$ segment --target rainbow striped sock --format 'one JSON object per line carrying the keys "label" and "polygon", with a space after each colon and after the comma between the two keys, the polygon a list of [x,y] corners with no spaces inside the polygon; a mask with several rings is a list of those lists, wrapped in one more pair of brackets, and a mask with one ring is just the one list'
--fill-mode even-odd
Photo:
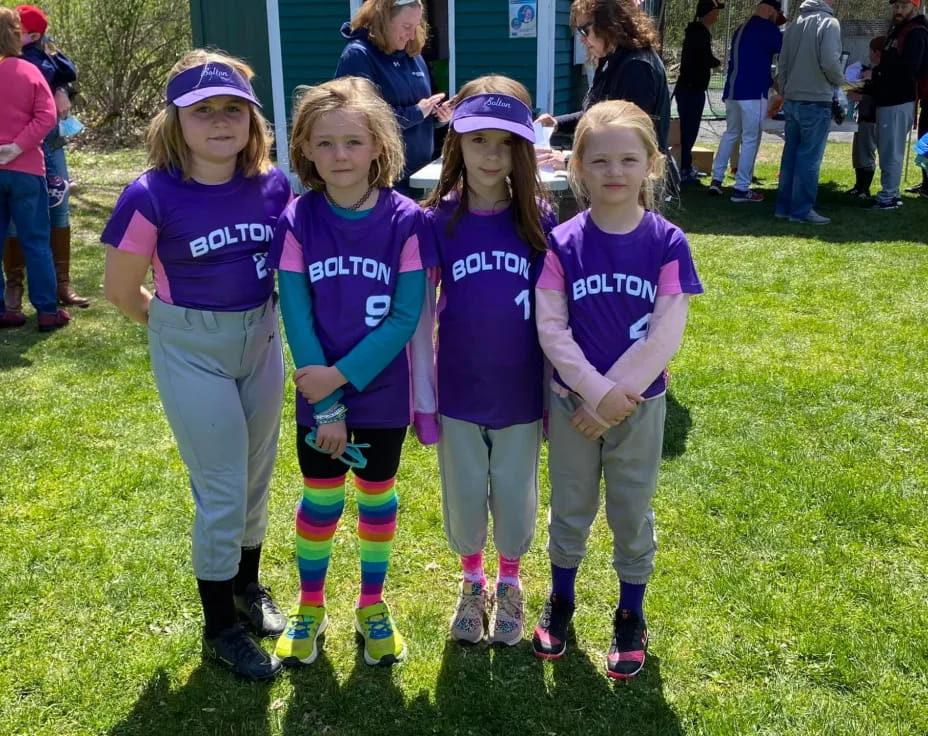
{"label": "rainbow striped sock", "polygon": [[356,498],[358,509],[358,530],[360,554],[361,580],[361,591],[358,600],[358,608],[363,608],[383,600],[382,591],[389,563],[397,521],[398,499],[395,488],[395,477],[381,482],[367,481],[355,476]]}
{"label": "rainbow striped sock", "polygon": [[324,586],[335,532],[345,504],[345,475],[331,479],[304,478],[304,492],[296,512],[296,549],[301,589],[299,605],[304,606],[325,606]]}

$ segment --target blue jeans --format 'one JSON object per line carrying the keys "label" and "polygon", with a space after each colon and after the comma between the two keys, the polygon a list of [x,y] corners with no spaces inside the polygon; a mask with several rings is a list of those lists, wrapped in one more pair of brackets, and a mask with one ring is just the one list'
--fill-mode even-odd
{"label": "blue jeans", "polygon": [[[45,178],[37,175],[0,169],[0,256],[10,221],[15,223],[25,259],[29,299],[39,314],[57,314],[56,278],[50,246],[50,230],[47,189]],[[0,304],[4,298],[5,284],[0,268]]]}
{"label": "blue jeans", "polygon": [[776,208],[776,213],[798,219],[805,218],[813,208],[817,193],[820,168],[830,128],[831,103],[807,102],[788,100],[783,105],[785,120],[785,142],[780,165],[780,175]]}

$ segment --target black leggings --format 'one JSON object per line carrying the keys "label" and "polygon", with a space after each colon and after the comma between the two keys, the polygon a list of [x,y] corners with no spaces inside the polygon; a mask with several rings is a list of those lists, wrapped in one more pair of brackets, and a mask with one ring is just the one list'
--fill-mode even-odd
{"label": "black leggings", "polygon": [[[403,445],[407,432],[407,428],[368,429],[348,427],[348,441],[358,444],[368,442],[371,446],[361,451],[368,463],[364,469],[351,469],[359,478],[372,482],[380,482],[388,480],[397,474]],[[346,473],[349,468],[346,464],[312,448],[305,441],[305,437],[313,428],[297,424],[297,448],[299,464],[304,477],[323,479],[336,478]]]}

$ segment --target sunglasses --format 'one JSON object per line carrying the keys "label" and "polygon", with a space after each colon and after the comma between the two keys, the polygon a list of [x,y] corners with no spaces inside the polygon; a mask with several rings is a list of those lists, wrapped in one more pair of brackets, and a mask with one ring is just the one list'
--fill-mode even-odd
{"label": "sunglasses", "polygon": [[[350,468],[364,469],[368,463],[361,450],[371,447],[369,443],[347,443],[345,450],[338,459]],[[316,428],[313,428],[305,437],[306,444],[313,449],[324,454],[331,454],[317,446],[315,441],[316,437]]]}
{"label": "sunglasses", "polygon": [[420,2],[418,0],[394,0],[393,5],[394,7],[398,7],[412,4]]}
{"label": "sunglasses", "polygon": [[578,27],[577,26],[576,30],[579,35],[584,38],[588,38],[590,30],[594,22],[590,21]]}

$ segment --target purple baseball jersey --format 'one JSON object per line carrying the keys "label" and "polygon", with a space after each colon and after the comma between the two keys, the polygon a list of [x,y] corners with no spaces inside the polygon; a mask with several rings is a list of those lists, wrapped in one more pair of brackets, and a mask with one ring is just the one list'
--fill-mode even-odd
{"label": "purple baseball jersey", "polygon": [[[587,210],[554,229],[549,238],[549,251],[537,288],[565,291],[568,302],[568,323],[575,341],[598,372],[605,374],[617,359],[634,343],[646,334],[657,296],[683,293],[696,294],[703,292],[684,232],[658,214],[647,211],[638,226],[630,233],[618,235],[604,232],[594,223]],[[646,399],[666,391],[667,379],[666,370],[642,393]],[[555,377],[564,387],[569,388],[555,372]]]}
{"label": "purple baseball jersey", "polygon": [[275,167],[267,173],[247,178],[238,173],[227,183],[216,185],[205,185],[192,180],[184,181],[177,172],[151,169],[128,185],[121,195],[101,236],[104,243],[151,259],[156,295],[163,302],[192,309],[216,311],[244,311],[263,305],[273,292],[274,280],[265,262],[278,218],[293,195],[286,176]]}
{"label": "purple baseball jersey", "polygon": [[[420,240],[428,240],[430,233],[424,214],[415,202],[391,189],[381,189],[377,204],[363,219],[346,219],[333,212],[323,193],[311,191],[304,194],[287,207],[276,229],[268,261],[269,268],[301,273],[308,278],[313,307],[313,326],[329,366],[349,353],[388,316],[399,273],[423,269],[419,251]],[[393,428],[407,426],[411,420],[410,379],[407,354],[405,349],[360,392],[350,384],[343,386],[342,403],[347,407],[350,426],[354,428]],[[296,397],[296,417],[298,425],[315,426],[312,406],[297,390]]]}
{"label": "purple baseball jersey", "polygon": [[[438,306],[437,385],[439,412],[443,415],[495,429],[537,421],[542,415],[544,358],[538,340],[534,319],[534,287],[545,258],[519,238],[510,209],[494,214],[464,213],[449,235],[447,225],[457,206],[456,200],[450,199],[426,214],[433,225],[434,265],[441,267],[441,288]],[[557,222],[551,213],[542,224],[546,234]],[[426,256],[426,265],[433,266],[433,258]]]}

